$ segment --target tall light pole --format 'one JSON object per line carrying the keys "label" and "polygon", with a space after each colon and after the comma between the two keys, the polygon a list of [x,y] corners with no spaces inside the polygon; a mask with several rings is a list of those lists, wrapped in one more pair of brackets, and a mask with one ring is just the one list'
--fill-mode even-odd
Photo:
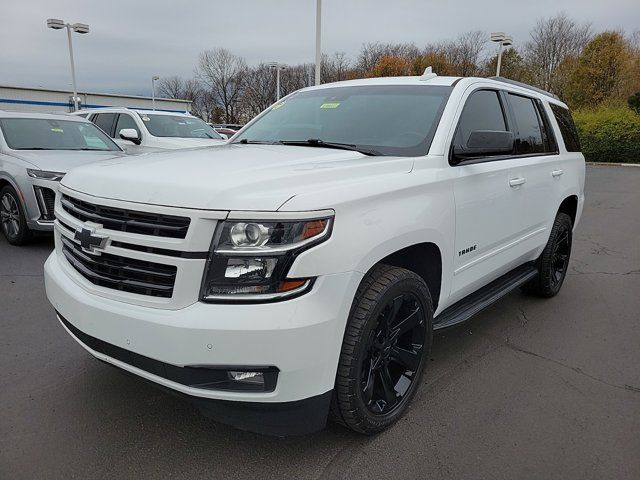
{"label": "tall light pole", "polygon": [[72,77],[74,111],[78,111],[78,99],[76,82],[75,69],[72,44],[71,31],[81,34],[85,34],[89,33],[89,25],[80,23],[69,24],[59,19],[47,19],[47,27],[58,30],[65,28],[67,29],[68,43]]}
{"label": "tall light pole", "polygon": [[496,76],[500,76],[501,64],[502,55],[503,51],[503,47],[507,47],[513,44],[512,37],[508,35],[503,32],[495,32],[491,34],[491,41],[495,42],[499,44],[497,61],[496,72]]}
{"label": "tall light pole", "polygon": [[151,77],[152,83],[152,108],[155,112],[155,81],[159,80],[160,77],[156,75],[155,75]]}
{"label": "tall light pole", "polygon": [[316,23],[316,48],[315,71],[315,85],[320,85],[321,61],[321,0],[317,0]]}
{"label": "tall light pole", "polygon": [[280,72],[285,70],[287,69],[287,65],[278,63],[279,62],[272,62],[268,64],[268,65],[270,69],[275,69],[276,71],[276,91],[277,97],[276,101],[280,100]]}

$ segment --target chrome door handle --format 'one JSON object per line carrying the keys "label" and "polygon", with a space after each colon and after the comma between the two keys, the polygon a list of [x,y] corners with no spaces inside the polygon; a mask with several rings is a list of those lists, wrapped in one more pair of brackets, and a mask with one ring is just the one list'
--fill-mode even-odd
{"label": "chrome door handle", "polygon": [[516,187],[525,184],[526,181],[525,178],[519,177],[518,178],[514,178],[509,181],[509,185],[512,187]]}
{"label": "chrome door handle", "polygon": [[562,175],[564,173],[563,170],[559,169],[551,172],[552,177],[558,177]]}

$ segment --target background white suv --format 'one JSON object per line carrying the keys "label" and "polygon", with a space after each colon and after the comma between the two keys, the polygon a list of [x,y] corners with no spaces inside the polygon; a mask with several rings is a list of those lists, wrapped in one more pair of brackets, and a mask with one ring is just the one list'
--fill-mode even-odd
{"label": "background white suv", "polygon": [[110,137],[128,153],[135,154],[170,149],[177,149],[220,145],[225,143],[225,139],[213,129],[210,125],[198,118],[186,113],[143,110],[125,108],[108,107],[80,111],[73,113],[88,119],[104,130]]}
{"label": "background white suv", "polygon": [[279,435],[310,432],[323,427],[331,410],[333,418],[359,433],[374,434],[400,419],[420,385],[429,357],[433,332],[462,322],[518,286],[541,297],[556,296],[566,276],[574,230],[583,209],[585,164],[567,106],[545,92],[501,79],[439,77],[429,74],[422,77],[377,78],[323,85],[298,91],[270,107],[222,147],[145,156],[134,162],[107,162],[74,170],[63,179],[56,207],[56,249],[44,265],[47,294],[65,330],[95,357],[187,396],[208,415],[242,428]]}

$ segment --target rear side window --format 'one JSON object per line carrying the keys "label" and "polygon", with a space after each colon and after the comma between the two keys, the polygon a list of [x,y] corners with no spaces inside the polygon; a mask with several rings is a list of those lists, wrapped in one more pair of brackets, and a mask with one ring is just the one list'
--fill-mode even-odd
{"label": "rear side window", "polygon": [[467,100],[460,118],[456,134],[457,138],[456,143],[466,147],[471,131],[478,130],[507,131],[506,124],[502,108],[496,91],[488,90],[480,90],[473,93]]}
{"label": "rear side window", "polygon": [[508,93],[509,102],[513,113],[517,131],[516,136],[516,150],[518,155],[523,155],[541,153],[546,151],[542,127],[538,112],[533,100],[527,97]]}
{"label": "rear side window", "polygon": [[572,152],[580,152],[581,148],[577,131],[573,120],[571,114],[568,109],[567,109],[555,104],[549,104],[558,124],[567,151]]}
{"label": "rear side window", "polygon": [[115,119],[116,113],[100,113],[93,116],[92,122],[94,123],[110,136],[113,137],[113,124]]}

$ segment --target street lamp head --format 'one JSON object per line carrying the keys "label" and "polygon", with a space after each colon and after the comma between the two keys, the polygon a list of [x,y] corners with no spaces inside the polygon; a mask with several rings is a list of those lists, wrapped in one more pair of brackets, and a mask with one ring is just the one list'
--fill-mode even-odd
{"label": "street lamp head", "polygon": [[152,76],[152,81],[156,81],[160,79],[160,77],[156,75],[154,76]]}
{"label": "street lamp head", "polygon": [[501,42],[505,40],[506,34],[503,32],[493,32],[495,33],[491,33],[491,41],[496,42]]}
{"label": "street lamp head", "polygon": [[65,24],[63,20],[57,19],[47,19],[47,26],[48,28],[57,29],[61,29],[65,28]]}
{"label": "street lamp head", "polygon": [[74,32],[81,34],[85,34],[89,33],[89,25],[81,23],[76,23],[70,26],[72,28]]}
{"label": "street lamp head", "polygon": [[505,37],[502,42],[502,45],[505,46],[510,46],[513,44],[513,40],[511,36],[505,36]]}
{"label": "street lamp head", "polygon": [[270,68],[278,68],[279,64],[276,62],[271,62],[266,65]]}

